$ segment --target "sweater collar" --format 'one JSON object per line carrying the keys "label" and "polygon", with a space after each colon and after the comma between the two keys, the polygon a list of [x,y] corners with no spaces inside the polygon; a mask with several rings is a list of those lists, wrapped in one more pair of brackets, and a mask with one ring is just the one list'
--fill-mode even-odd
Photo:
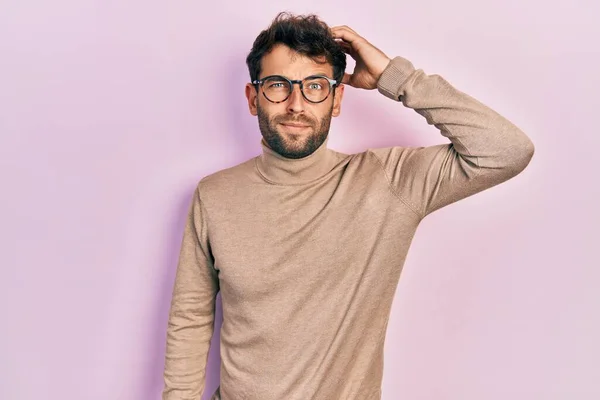
{"label": "sweater collar", "polygon": [[333,168],[337,162],[336,152],[327,147],[329,136],[327,136],[324,142],[311,154],[305,157],[298,159],[292,159],[283,156],[268,147],[264,139],[261,137],[262,154],[256,157],[256,166],[260,174],[271,183],[285,185],[291,185],[308,183],[323,176]]}

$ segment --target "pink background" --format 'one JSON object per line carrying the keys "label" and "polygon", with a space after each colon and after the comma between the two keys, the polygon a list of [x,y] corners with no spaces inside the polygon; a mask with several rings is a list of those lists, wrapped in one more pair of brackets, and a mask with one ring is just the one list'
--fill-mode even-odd
{"label": "pink background", "polygon": [[[327,5],[322,0],[298,2],[237,1],[203,4],[198,1],[53,1],[3,0],[0,13],[0,336],[0,399],[158,400],[161,387],[167,313],[185,214],[194,185],[202,176],[246,160],[260,153],[258,123],[247,111],[243,86],[249,78],[244,59],[255,37],[280,10],[318,13],[331,25],[347,24],[390,56],[402,55],[430,74],[438,74],[507,117],[531,137],[537,149],[530,166],[513,180],[437,211],[425,219],[417,232],[398,287],[387,333],[383,398],[429,400],[600,399],[600,259],[598,255],[600,184],[598,176],[600,55],[597,1],[452,1],[406,2],[381,0]],[[376,93],[347,88],[340,117],[333,120],[329,146],[339,151],[358,152],[370,147],[397,145],[430,145],[448,142],[417,113]],[[218,385],[218,343],[211,350],[207,382],[209,392]]]}

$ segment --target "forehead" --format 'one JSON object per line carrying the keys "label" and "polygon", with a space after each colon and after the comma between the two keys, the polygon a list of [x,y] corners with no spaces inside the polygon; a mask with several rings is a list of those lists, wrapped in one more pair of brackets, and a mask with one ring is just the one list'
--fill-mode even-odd
{"label": "forehead", "polygon": [[[261,77],[272,75],[282,75],[291,79],[301,79],[309,75],[320,74],[332,77],[333,73],[333,68],[331,64],[327,63],[318,63],[312,59],[298,53],[283,44],[278,44],[273,47],[271,51],[263,56],[261,64],[262,70]],[[326,61],[324,56],[318,61]]]}

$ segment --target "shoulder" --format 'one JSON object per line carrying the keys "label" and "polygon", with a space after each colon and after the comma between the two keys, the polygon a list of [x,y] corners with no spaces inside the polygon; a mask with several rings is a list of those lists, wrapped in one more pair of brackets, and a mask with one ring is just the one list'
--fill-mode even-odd
{"label": "shoulder", "polygon": [[251,177],[254,170],[255,160],[256,156],[248,160],[228,168],[217,171],[203,177],[197,184],[197,190],[202,198],[206,198],[223,195],[229,193],[238,189],[247,182],[248,178]]}

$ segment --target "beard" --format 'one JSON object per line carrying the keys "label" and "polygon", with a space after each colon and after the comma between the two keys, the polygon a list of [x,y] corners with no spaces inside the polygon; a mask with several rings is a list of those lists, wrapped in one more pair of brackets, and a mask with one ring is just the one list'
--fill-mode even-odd
{"label": "beard", "polygon": [[[311,154],[322,145],[328,135],[332,116],[333,104],[328,112],[319,122],[304,116],[293,118],[288,115],[282,115],[276,116],[270,119],[267,113],[257,104],[257,111],[260,131],[264,139],[271,149],[284,157],[288,158],[297,159],[305,157]],[[306,125],[311,132],[291,136],[281,132],[276,127],[281,123],[296,123]]]}

